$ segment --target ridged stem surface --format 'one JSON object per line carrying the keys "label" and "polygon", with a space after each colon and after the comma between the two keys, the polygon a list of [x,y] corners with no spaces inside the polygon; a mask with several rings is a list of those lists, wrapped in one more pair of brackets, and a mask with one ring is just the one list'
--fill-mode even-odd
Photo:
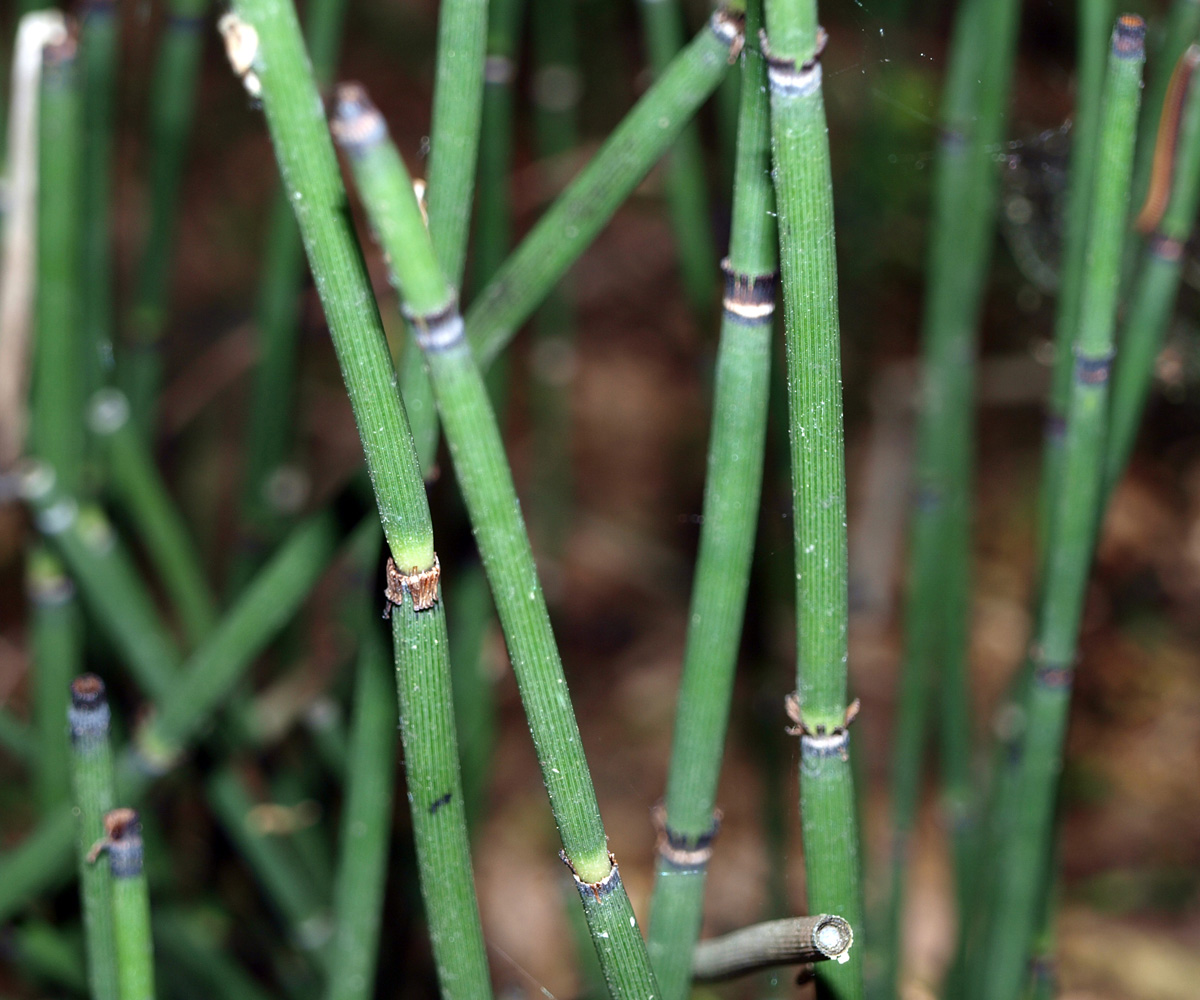
{"label": "ridged stem surface", "polygon": [[995,905],[972,994],[984,1000],[1015,1000],[1026,983],[1029,959],[1049,869],[1054,830],[1053,815],[1078,639],[1101,504],[1108,395],[1108,373],[1112,358],[1123,244],[1127,225],[1132,159],[1141,81],[1144,27],[1141,19],[1127,14],[1119,19],[1113,34],[1104,88],[1079,326],[1074,343],[1075,364],[1058,490],[1055,494],[1032,660],[1033,670],[1025,703],[1027,716],[1018,759],[1016,800],[1020,805],[999,855]]}
{"label": "ridged stem surface", "polygon": [[[135,814],[132,818],[122,817],[123,828],[119,834],[109,833],[106,845],[111,876],[113,927],[118,977],[119,1000],[155,1000],[154,962],[148,887],[144,867],[144,851],[139,824]],[[111,829],[117,813],[130,813],[131,810],[119,809],[108,813],[105,824]]]}
{"label": "ridged stem surface", "polygon": [[[748,587],[761,491],[778,248],[770,170],[769,104],[766,89],[766,65],[757,41],[763,7],[752,0],[746,11],[747,44],[742,55],[742,79],[730,251],[727,261],[726,298],[717,357],[712,422],[701,532],[663,817],[666,846],[695,847],[713,831],[715,802]],[[665,1000],[685,997],[690,980],[693,948],[699,932],[707,864],[682,864],[660,844],[648,946]]]}
{"label": "ridged stem surface", "polygon": [[87,860],[92,847],[104,836],[104,815],[113,808],[115,799],[113,758],[109,735],[110,713],[102,680],[90,674],[72,681],[67,715],[71,746],[71,771],[77,832],[77,856],[90,992],[93,1000],[114,1000],[117,996],[117,974],[113,931],[112,890],[108,865]]}
{"label": "ridged stem surface", "polygon": [[509,653],[567,862],[577,877],[593,937],[609,987],[616,998],[658,994],[643,943],[616,868],[612,862],[548,614],[500,435],[480,372],[464,336],[453,290],[441,273],[417,206],[408,174],[387,134],[386,124],[360,87],[346,86],[340,91],[335,129],[349,159],[375,231],[389,259],[395,281],[426,358],[450,452],[507,641]]}
{"label": "ridged stem surface", "polygon": [[772,65],[769,72],[774,173],[778,214],[787,353],[797,611],[797,690],[793,713],[801,731],[800,800],[809,911],[843,915],[861,940],[846,964],[823,963],[817,970],[818,995],[857,1000],[863,996],[861,894],[858,828],[849,752],[847,684],[847,567],[846,508],[839,329],[829,146],[821,86],[820,50],[823,42],[812,0],[767,0],[766,21]]}

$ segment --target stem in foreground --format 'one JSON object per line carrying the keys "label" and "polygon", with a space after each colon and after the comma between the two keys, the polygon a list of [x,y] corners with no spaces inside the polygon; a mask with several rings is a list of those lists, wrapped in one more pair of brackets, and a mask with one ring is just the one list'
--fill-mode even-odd
{"label": "stem in foreground", "polygon": [[568,865],[574,873],[608,985],[615,998],[659,994],[618,868],[612,861],[541,588],[502,443],[483,380],[466,341],[454,291],[441,272],[412,190],[410,177],[387,134],[387,126],[360,86],[346,85],[339,90],[335,123],[337,138],[348,155],[368,214],[388,258],[407,313],[426,357],[450,451],[494,597]]}
{"label": "stem in foreground", "polygon": [[762,3],[750,2],[747,7],[730,253],[724,264],[726,287],[716,370],[712,425],[701,533],[665,803],[661,823],[649,947],[665,1000],[686,996],[691,971],[689,959],[699,932],[710,842],[716,831],[715,801],[750,573],[762,480],[777,258],[777,239],[770,171],[769,103],[766,91],[767,69],[757,38],[762,19]]}
{"label": "stem in foreground", "polygon": [[[855,713],[847,701],[847,635],[848,619],[846,511],[839,330],[830,159],[822,91],[820,54],[825,42],[813,0],[768,0],[766,10],[771,118],[786,332],[797,589],[797,690],[787,704],[801,741],[800,801],[809,911],[841,914],[860,936],[862,907],[858,830],[850,758],[849,725]],[[863,997],[862,961],[817,968],[818,994],[853,1000]]]}
{"label": "stem in foreground", "polygon": [[104,819],[105,838],[102,844],[107,856],[111,876],[113,925],[120,1000],[154,1000],[155,990],[149,897],[144,868],[144,848],[138,814],[131,809],[121,808],[108,812]]}

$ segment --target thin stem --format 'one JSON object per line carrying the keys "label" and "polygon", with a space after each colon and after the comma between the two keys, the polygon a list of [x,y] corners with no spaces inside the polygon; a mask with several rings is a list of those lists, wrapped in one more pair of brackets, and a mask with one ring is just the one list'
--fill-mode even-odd
{"label": "thin stem", "polygon": [[116,953],[120,1000],[153,1000],[155,993],[154,969],[149,897],[144,867],[144,848],[139,817],[132,809],[120,808],[107,813],[104,820],[106,838],[102,843],[107,856],[111,875],[113,928]]}
{"label": "thin stem", "polygon": [[719,10],[623,119],[600,150],[538,222],[474,303],[466,318],[467,336],[478,362],[485,368],[593,239],[652,166],[660,158],[705,99],[712,93],[727,69],[729,48],[741,37],[740,16]]}
{"label": "thin stem", "polygon": [[1179,92],[1164,108],[1161,130],[1170,134],[1170,145],[1162,147],[1161,155],[1169,158],[1170,187],[1163,213],[1158,221],[1147,218],[1144,224],[1156,226],[1146,239],[1140,273],[1134,287],[1120,341],[1120,353],[1114,373],[1105,474],[1105,494],[1110,496],[1132,453],[1138,425],[1152,381],[1155,360],[1158,356],[1178,292],[1184,256],[1183,246],[1193,229],[1200,204],[1200,92],[1200,46],[1193,44],[1180,58],[1176,72]]}
{"label": "thin stem", "polygon": [[695,947],[692,959],[692,975],[699,981],[716,981],[738,977],[757,970],[785,965],[799,965],[830,960],[845,962],[854,939],[849,923],[838,916],[819,915],[783,919],[759,924],[702,942]]}
{"label": "thin stem", "polygon": [[71,683],[68,722],[72,753],[72,778],[77,826],[77,849],[81,899],[87,956],[89,990],[94,1000],[115,1000],[118,994],[112,907],[112,888],[108,866],[89,863],[88,854],[104,835],[104,817],[113,807],[115,798],[113,757],[109,739],[110,713],[103,681],[91,674],[79,677]]}
{"label": "thin stem", "polygon": [[[243,538],[233,580],[235,590],[242,586],[279,538],[288,517],[278,500],[278,482],[285,471],[295,435],[295,376],[300,318],[300,287],[306,265],[289,193],[281,187],[272,200],[254,323],[260,336],[260,355],[253,382],[240,507],[240,521]],[[314,77],[322,89],[332,83],[342,34],[346,0],[311,0],[306,6],[306,39]]]}
{"label": "thin stem", "polygon": [[131,406],[122,392],[110,388],[101,390],[92,399],[89,415],[90,428],[104,442],[112,487],[142,536],[145,550],[158,571],[192,646],[199,645],[216,626],[217,608],[199,557],[179,509],[171,497],[153,461],[145,438],[130,420]]}
{"label": "thin stem", "polygon": [[690,969],[688,959],[699,933],[709,840],[715,832],[714,808],[748,587],[761,489],[766,428],[777,253],[774,195],[770,179],[769,105],[766,90],[767,68],[757,40],[762,21],[762,2],[751,2],[746,9],[747,46],[743,49],[741,99],[730,254],[725,262],[726,290],[718,354],[702,526],[660,840],[648,947],[666,1000],[686,996]]}
{"label": "thin stem", "polygon": [[[697,124],[693,122],[682,130],[667,156],[665,167],[665,192],[684,292],[694,310],[706,319],[715,292],[716,252],[712,234],[703,156]],[[655,76],[663,72],[684,45],[683,13],[677,0],[638,0],[649,64]]]}
{"label": "thin stem", "polygon": [[619,872],[610,855],[544,599],[494,415],[481,376],[465,339],[453,291],[440,272],[405,168],[387,134],[386,124],[360,87],[349,85],[340,89],[335,122],[336,135],[348,155],[366,208],[393,270],[393,277],[426,357],[450,451],[496,604],[568,865],[574,873],[608,985],[615,998],[659,993]]}
{"label": "thin stem", "polygon": [[111,238],[112,168],[115,143],[117,76],[120,57],[119,19],[114,0],[85,0],[80,6],[81,37],[80,42],[84,82],[83,181],[82,221],[85,267],[82,274],[84,356],[83,372],[87,393],[96,390],[105,380],[112,365],[113,275]]}
{"label": "thin stem", "polygon": [[326,996],[331,1000],[366,1000],[373,996],[392,810],[392,791],[396,759],[396,730],[387,652],[375,623],[364,633],[356,671],[353,730],[348,761],[346,798],[340,827],[339,859],[334,904],[335,934],[331,949],[329,981]]}
{"label": "thin stem", "polygon": [[[829,146],[822,93],[820,53],[824,40],[812,0],[767,0],[766,19],[770,51],[769,88],[787,352],[797,595],[797,692],[789,708],[801,734],[800,799],[809,910],[841,914],[860,935],[862,907],[857,820],[849,755],[849,724],[853,716],[847,702],[847,565],[845,484],[837,286]],[[852,960],[844,965],[818,967],[818,993],[855,1000],[863,996],[862,963]]]}
{"label": "thin stem", "polygon": [[181,187],[193,118],[204,41],[208,34],[205,16],[211,0],[172,0],[167,4],[165,24],[151,84],[149,133],[150,159],[149,169],[150,197],[148,230],[142,250],[136,293],[130,317],[131,350],[121,367],[121,376],[130,398],[136,426],[145,440],[152,440],[162,372],[161,343],[167,322]]}
{"label": "thin stem", "polygon": [[892,831],[889,890],[880,945],[884,957],[882,987],[888,997],[897,994],[902,963],[904,888],[910,841],[917,811],[930,705],[937,685],[942,740],[941,771],[955,837],[955,857],[961,903],[969,873],[962,860],[961,836],[971,804],[969,711],[966,668],[975,373],[979,323],[992,245],[999,176],[992,150],[1003,138],[1016,38],[1019,5],[1009,0],[966,0],[958,11],[943,102],[941,139],[936,163],[934,213],[929,251],[929,289],[922,333],[922,396],[918,430],[916,494],[911,530],[911,563],[906,612],[905,649],[893,756]]}
{"label": "thin stem", "polygon": [[1074,353],[1076,358],[1059,488],[1056,494],[1033,655],[1033,670],[1026,705],[1027,718],[1017,763],[1017,801],[1021,804],[999,858],[995,911],[983,948],[976,994],[986,1000],[1016,1000],[1024,983],[1053,841],[1053,811],[1085,593],[1100,514],[1109,371],[1113,350],[1122,248],[1128,217],[1129,188],[1143,58],[1144,28],[1141,18],[1124,14],[1115,25],[1104,87],[1098,158],[1091,205],[1087,268]]}

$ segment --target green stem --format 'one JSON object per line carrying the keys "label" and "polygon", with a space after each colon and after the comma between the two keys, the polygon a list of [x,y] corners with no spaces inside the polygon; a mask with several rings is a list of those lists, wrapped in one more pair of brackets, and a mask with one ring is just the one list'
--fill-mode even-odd
{"label": "green stem", "polygon": [[58,558],[45,545],[37,544],[29,554],[26,587],[31,606],[30,649],[32,656],[33,708],[37,734],[37,750],[35,755],[37,798],[42,811],[47,811],[69,800],[70,794],[70,772],[69,749],[63,723],[69,700],[69,685],[83,661],[83,618],[74,585]]}
{"label": "green stem", "polygon": [[100,388],[112,366],[113,284],[111,234],[112,163],[115,135],[117,77],[120,54],[119,21],[114,0],[86,0],[80,6],[81,37],[80,48],[84,80],[83,177],[83,199],[81,215],[84,261],[80,286],[83,303],[82,321],[84,344],[83,377],[87,394]]}
{"label": "green stem", "polygon": [[[274,487],[285,470],[294,437],[294,407],[297,340],[300,324],[300,287],[306,263],[288,192],[281,188],[272,200],[255,320],[260,339],[260,355],[253,382],[240,506],[241,550],[232,581],[239,590],[280,537],[288,515],[278,502]],[[306,38],[314,77],[322,89],[331,85],[340,47],[346,0],[311,0],[306,6]]]}
{"label": "green stem", "polygon": [[[839,332],[829,144],[821,86],[820,52],[824,42],[813,0],[767,0],[766,19],[770,52],[769,88],[787,352],[797,588],[797,692],[789,711],[801,732],[800,797],[809,911],[841,914],[860,936],[862,907],[857,820],[849,755],[850,708],[847,703],[847,572],[846,513]],[[863,996],[862,961],[817,968],[818,994],[858,1000]]]}
{"label": "green stem", "polygon": [[1086,273],[1082,291],[1079,328],[1074,347],[1075,365],[1059,486],[1054,502],[1045,577],[1038,611],[1031,682],[1026,702],[1026,718],[1016,778],[1018,810],[997,862],[999,873],[994,915],[984,944],[976,994],[984,1000],[1016,1000],[1027,977],[1027,966],[1053,842],[1053,811],[1086,588],[1100,514],[1108,393],[1108,375],[1113,349],[1122,249],[1128,218],[1129,187],[1141,81],[1144,27],[1139,17],[1125,15],[1116,22],[1106,77],[1090,218]]}
{"label": "green stem", "polygon": [[146,439],[130,421],[130,404],[122,392],[111,388],[102,390],[93,397],[88,421],[93,432],[102,438],[106,447],[111,485],[142,536],[146,551],[162,579],[191,645],[199,645],[216,626],[217,609],[199,557],[179,509],[171,497],[150,455]]}
{"label": "green stem", "polygon": [[740,16],[719,10],[626,116],[590,162],[538,222],[474,303],[466,318],[467,337],[480,364],[486,368],[611,217],[719,83],[727,68],[730,46],[741,37]]}
{"label": "green stem", "polygon": [[331,950],[327,1000],[366,1000],[373,996],[392,809],[392,793],[396,756],[396,731],[386,648],[374,624],[364,633],[357,666],[353,731],[346,774],[348,782],[340,829],[341,838],[334,905],[335,934]]}
{"label": "green stem", "polygon": [[348,155],[363,201],[393,270],[393,278],[425,354],[449,448],[507,640],[509,652],[567,861],[574,873],[609,988],[615,997],[640,996],[658,992],[629,901],[610,855],[544,599],[497,426],[482,379],[464,335],[454,292],[440,271],[405,168],[387,134],[387,126],[360,86],[345,86],[338,95],[335,133]]}
{"label": "green stem", "polygon": [[1105,474],[1105,495],[1110,495],[1128,462],[1152,380],[1155,361],[1159,353],[1178,292],[1184,256],[1183,247],[1195,224],[1200,197],[1200,54],[1200,46],[1193,44],[1179,60],[1179,72],[1183,74],[1178,117],[1167,115],[1161,127],[1169,132],[1175,131],[1169,195],[1165,210],[1147,239],[1142,256],[1142,267],[1133,289],[1120,342],[1120,353],[1113,380]]}
{"label": "green stem", "polygon": [[138,816],[133,810],[123,808],[110,811],[105,817],[104,824],[107,837],[104,843],[111,875],[113,928],[116,954],[120,1000],[153,1000],[155,993],[153,954],[149,897],[144,868],[144,848]]}
{"label": "green stem", "polygon": [[104,835],[104,817],[113,807],[115,798],[113,757],[109,740],[110,712],[103,682],[95,675],[84,675],[71,682],[68,717],[72,756],[72,776],[77,827],[77,847],[81,902],[86,943],[89,989],[94,1000],[115,1000],[118,994],[112,907],[112,888],[108,866],[90,863],[87,856]]}
{"label": "green stem", "polygon": [[[709,217],[709,207],[699,130],[694,122],[682,129],[667,157],[665,173],[665,193],[685,295],[696,312],[706,319],[713,299],[716,254]],[[656,77],[663,72],[684,45],[683,13],[677,0],[639,0],[645,42],[651,69]]]}
{"label": "green stem", "polygon": [[929,289],[922,333],[922,403],[917,434],[916,502],[913,512],[904,658],[893,756],[892,831],[889,890],[880,945],[883,956],[882,988],[885,996],[896,996],[901,965],[905,874],[921,786],[921,767],[931,704],[937,687],[942,739],[941,773],[952,824],[960,903],[970,874],[963,862],[962,832],[971,800],[969,710],[966,671],[975,367],[980,316],[993,239],[998,173],[993,151],[1003,137],[1016,38],[1018,5],[1010,0],[965,0],[958,12],[943,103],[941,136],[934,183],[934,215],[929,252]]}
{"label": "green stem", "polygon": [[777,249],[773,191],[770,181],[769,105],[766,92],[767,68],[757,41],[762,19],[761,3],[750,2],[746,11],[747,45],[743,53],[740,120],[738,132],[731,245],[727,262],[724,310],[718,354],[702,526],[656,872],[649,949],[665,1000],[686,997],[691,969],[690,956],[699,933],[709,841],[715,832],[714,806],[749,581],[761,487],[766,428]]}
{"label": "green stem", "polygon": [[193,118],[204,41],[208,33],[205,15],[210,0],[170,0],[150,91],[149,145],[151,158],[149,168],[150,196],[148,230],[142,250],[136,293],[130,317],[131,350],[120,373],[130,399],[137,429],[145,440],[153,441],[156,410],[162,375],[161,350],[168,314],[181,188]]}

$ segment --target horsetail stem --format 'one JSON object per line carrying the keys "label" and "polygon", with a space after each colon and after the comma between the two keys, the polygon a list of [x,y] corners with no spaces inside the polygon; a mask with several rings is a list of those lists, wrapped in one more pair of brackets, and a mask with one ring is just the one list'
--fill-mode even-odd
{"label": "horsetail stem", "polygon": [[[854,709],[847,702],[847,567],[846,512],[839,331],[829,146],[821,86],[821,53],[825,41],[813,0],[766,0],[766,16],[774,173],[778,215],[787,353],[797,595],[797,691],[788,706],[801,742],[800,801],[809,910],[841,914],[860,935],[862,906],[857,821],[849,756],[849,728]],[[817,971],[819,987],[846,1000],[860,1000],[863,994],[862,961],[822,966]]]}
{"label": "horsetail stem", "polygon": [[766,89],[767,68],[758,43],[763,6],[753,0],[746,7],[747,44],[742,55],[742,81],[730,252],[725,264],[726,290],[716,369],[712,424],[700,543],[664,809],[662,814],[649,947],[665,1000],[686,997],[691,969],[690,955],[699,932],[710,840],[716,831],[714,807],[750,574],[762,479],[778,246],[770,172],[769,104]]}
{"label": "horsetail stem", "polygon": [[334,131],[349,159],[365,205],[392,268],[395,282],[428,364],[445,433],[508,644],[510,656],[564,849],[563,856],[574,874],[608,986],[615,997],[642,996],[658,992],[629,901],[608,848],[545,603],[496,422],[485,387],[465,338],[454,291],[441,273],[406,170],[388,136],[386,124],[360,86],[347,84],[339,90]]}

